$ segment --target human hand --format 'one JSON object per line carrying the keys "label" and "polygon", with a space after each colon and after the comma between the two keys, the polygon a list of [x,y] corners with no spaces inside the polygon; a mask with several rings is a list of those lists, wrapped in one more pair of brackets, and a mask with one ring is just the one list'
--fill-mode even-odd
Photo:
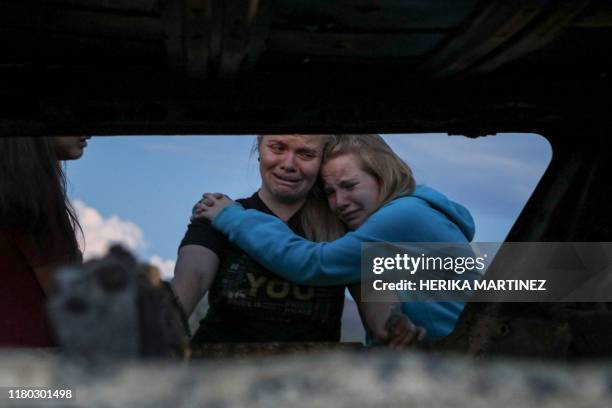
{"label": "human hand", "polygon": [[426,330],[422,327],[417,326],[412,322],[408,316],[401,312],[393,311],[386,320],[383,327],[376,330],[374,334],[376,338],[376,340],[390,348],[396,350],[411,346],[423,340],[426,335]]}
{"label": "human hand", "polygon": [[412,322],[408,316],[401,312],[399,313],[394,313],[390,315],[385,325],[390,335],[389,344],[390,348],[395,349],[399,349],[405,347],[412,346],[425,339],[426,333],[426,329],[416,325]]}
{"label": "human hand", "polygon": [[196,203],[192,210],[192,215],[190,219],[192,221],[199,219],[207,219],[212,222],[217,215],[226,207],[234,203],[230,198],[220,193],[204,193],[202,199]]}

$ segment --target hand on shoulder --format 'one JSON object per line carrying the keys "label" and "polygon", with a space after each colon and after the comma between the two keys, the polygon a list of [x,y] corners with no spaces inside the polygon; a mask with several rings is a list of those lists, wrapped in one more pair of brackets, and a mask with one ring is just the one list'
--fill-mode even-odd
{"label": "hand on shoulder", "polygon": [[197,202],[192,211],[191,222],[200,219],[207,219],[212,222],[217,215],[226,207],[234,203],[234,201],[227,196],[221,193],[204,193],[202,199]]}

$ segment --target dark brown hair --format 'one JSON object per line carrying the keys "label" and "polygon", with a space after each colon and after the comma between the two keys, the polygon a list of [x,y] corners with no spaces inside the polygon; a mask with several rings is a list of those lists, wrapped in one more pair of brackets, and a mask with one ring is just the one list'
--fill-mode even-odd
{"label": "dark brown hair", "polygon": [[74,260],[78,258],[78,244],[76,238],[76,230],[82,231],[74,211],[67,197],[66,188],[66,178],[56,154],[53,137],[13,137],[11,138],[0,138],[0,231],[15,231],[27,234],[38,249],[48,251],[68,246],[67,260]]}

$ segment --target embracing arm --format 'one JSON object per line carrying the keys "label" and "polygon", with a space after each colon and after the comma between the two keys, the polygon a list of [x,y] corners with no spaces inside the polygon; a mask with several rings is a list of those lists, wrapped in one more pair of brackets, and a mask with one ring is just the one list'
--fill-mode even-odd
{"label": "embracing arm", "polygon": [[332,242],[316,243],[305,239],[292,232],[287,225],[277,218],[254,210],[246,210],[238,204],[232,204],[223,209],[213,220],[213,226],[228,236],[228,238],[263,265],[283,277],[296,283],[317,286],[351,284],[361,282],[361,243],[366,242],[378,242],[400,240],[394,231],[406,228],[405,222],[397,219],[395,212],[389,205],[380,209],[374,214],[359,228]]}
{"label": "embracing arm", "polygon": [[[417,198],[405,197],[392,201],[375,212],[357,229],[332,242],[326,243],[314,243],[296,235],[278,218],[253,210],[247,210],[227,199],[217,200],[201,212],[206,219],[212,219],[213,226],[260,263],[280,276],[297,283],[317,286],[345,284],[350,285],[360,281],[361,245],[364,242],[455,242],[460,233],[442,214],[432,210],[425,202]],[[403,311],[417,327],[417,341],[424,336],[420,326],[428,330],[431,339],[447,335],[454,325],[463,306],[457,302],[416,302],[408,308],[404,302]]]}
{"label": "embracing arm", "polygon": [[356,283],[360,281],[360,257],[361,241],[356,238],[343,239],[328,243],[316,243],[305,239],[297,235],[284,223],[276,217],[254,210],[246,210],[238,204],[232,204],[223,210],[213,221],[213,226],[227,235],[229,239],[264,266],[279,275],[298,284],[318,286],[329,286]]}

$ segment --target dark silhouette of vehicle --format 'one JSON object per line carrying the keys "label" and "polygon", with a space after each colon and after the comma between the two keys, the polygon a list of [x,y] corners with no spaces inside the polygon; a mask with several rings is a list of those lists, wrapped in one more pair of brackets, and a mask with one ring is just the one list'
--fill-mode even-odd
{"label": "dark silhouette of vehicle", "polygon": [[[444,132],[474,137],[505,132],[541,133],[552,144],[553,160],[508,236],[507,241],[597,242],[611,240],[612,155],[607,143],[612,123],[610,106],[612,62],[612,4],[607,1],[522,1],[430,0],[424,1],[204,0],[59,0],[51,2],[12,1],[0,3],[0,135],[125,134],[348,133],[405,133]],[[468,304],[453,336],[433,348],[450,348],[474,354],[499,354],[565,357],[577,357],[612,354],[612,315],[608,304],[481,304]]]}

